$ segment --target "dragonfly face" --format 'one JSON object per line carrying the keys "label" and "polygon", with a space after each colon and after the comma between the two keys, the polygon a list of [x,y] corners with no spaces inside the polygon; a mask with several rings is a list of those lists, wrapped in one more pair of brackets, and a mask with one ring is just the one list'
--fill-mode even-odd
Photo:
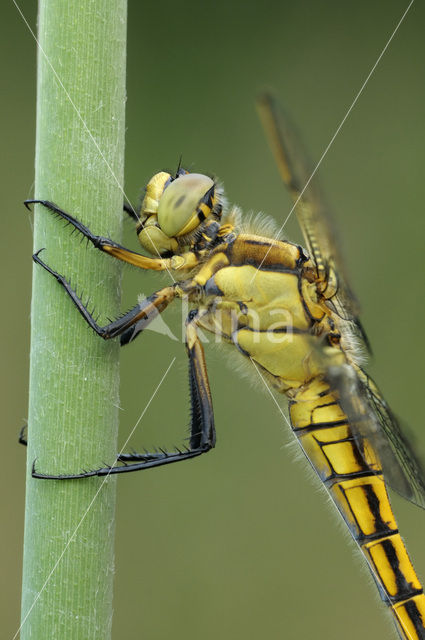
{"label": "dragonfly face", "polygon": [[202,233],[212,220],[219,220],[221,216],[220,190],[211,178],[201,174],[189,173],[180,168],[174,179],[168,172],[161,172],[153,176],[146,187],[146,193],[141,206],[140,221],[137,227],[138,238],[143,248],[153,255],[171,255],[177,253],[180,248],[186,246]]}
{"label": "dragonfly face", "polygon": [[374,577],[382,599],[391,611],[402,640],[425,640],[425,596],[398,530],[387,493],[387,485],[394,488],[406,498],[425,508],[425,473],[379,390],[362,368],[355,346],[366,337],[358,318],[358,304],[350,289],[321,194],[309,184],[311,172],[297,150],[298,142],[286,118],[281,116],[273,100],[266,95],[260,103],[260,112],[273,147],[280,172],[295,201],[295,208],[307,248],[269,236],[260,223],[244,230],[237,207],[225,211],[223,193],[211,178],[179,169],[176,176],[161,171],[149,181],[139,214],[129,213],[136,219],[139,242],[153,257],[147,257],[93,233],[79,221],[49,201],[35,201],[64,218],[100,250],[143,269],[168,270],[176,277],[174,283],[152,294],[119,319],[100,327],[65,279],[34,254],[34,260],[56,278],[89,326],[103,339],[119,337],[122,345],[133,341],[155,317],[176,299],[186,298],[192,307],[186,322],[186,347],[189,363],[191,415],[190,446],[182,451],[122,454],[113,465],[93,471],[56,476],[33,470],[34,478],[78,478],[147,469],[199,456],[215,446],[215,426],[204,352],[197,331],[204,328],[234,346],[271,386],[288,397],[292,431],[347,525]]}

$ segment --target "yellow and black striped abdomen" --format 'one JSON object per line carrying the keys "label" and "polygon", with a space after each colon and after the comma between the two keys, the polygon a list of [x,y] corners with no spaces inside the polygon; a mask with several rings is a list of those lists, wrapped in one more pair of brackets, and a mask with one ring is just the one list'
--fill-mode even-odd
{"label": "yellow and black striped abdomen", "polygon": [[324,381],[319,376],[303,387],[290,403],[290,415],[292,427],[307,457],[324,484],[365,557],[377,584],[382,599],[390,608],[396,620],[401,637],[405,640],[425,640],[425,598],[422,587],[415,572],[398,529],[389,500],[379,459],[368,442],[354,433],[335,396]]}

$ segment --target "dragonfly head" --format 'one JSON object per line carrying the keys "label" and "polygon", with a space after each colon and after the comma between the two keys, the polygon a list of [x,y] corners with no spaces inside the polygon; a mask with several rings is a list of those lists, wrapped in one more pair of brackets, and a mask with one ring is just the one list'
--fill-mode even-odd
{"label": "dragonfly head", "polygon": [[148,183],[142,204],[140,216],[140,222],[137,227],[138,238],[143,247],[153,255],[167,255],[176,253],[180,247],[190,244],[207,219],[219,219],[221,214],[221,193],[213,179],[205,175],[188,172],[180,168],[175,177],[166,172],[161,172],[154,175]]}

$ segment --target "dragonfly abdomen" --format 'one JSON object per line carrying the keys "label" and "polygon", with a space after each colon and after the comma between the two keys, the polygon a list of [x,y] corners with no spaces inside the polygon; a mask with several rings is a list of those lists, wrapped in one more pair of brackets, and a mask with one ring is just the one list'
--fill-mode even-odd
{"label": "dragonfly abdomen", "polygon": [[324,484],[366,559],[382,598],[392,612],[403,640],[425,640],[425,599],[422,586],[415,572],[400,534],[389,500],[379,459],[368,441],[356,434],[339,404],[336,396],[321,377],[316,377],[296,393],[290,404],[290,415],[292,427],[308,459]]}

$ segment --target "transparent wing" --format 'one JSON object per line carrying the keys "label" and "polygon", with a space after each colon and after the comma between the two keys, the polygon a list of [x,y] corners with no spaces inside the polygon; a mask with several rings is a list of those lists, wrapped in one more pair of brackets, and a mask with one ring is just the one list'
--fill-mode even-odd
{"label": "transparent wing", "polygon": [[359,440],[360,450],[368,446],[368,441],[379,458],[383,471],[385,482],[402,496],[420,507],[425,508],[425,471],[420,459],[418,450],[413,444],[412,438],[407,439],[397,419],[385,401],[372,379],[361,369],[357,369],[350,365],[346,365],[339,367],[329,367],[327,378],[333,389],[337,391],[342,408]]}
{"label": "transparent wing", "polygon": [[[333,274],[337,281],[335,293],[330,300],[337,315],[350,323],[351,327],[370,352],[370,347],[358,317],[359,306],[348,282],[331,215],[316,181],[313,180],[315,169],[308,160],[299,136],[289,118],[271,95],[265,94],[258,99],[258,110],[283,181],[289,190],[294,201],[294,208],[308,249],[317,269],[319,281],[327,282]],[[386,483],[408,500],[425,508],[425,472],[417,453],[402,432],[400,425],[372,380],[357,366],[348,364],[341,367],[329,367],[326,378],[337,393],[343,409],[357,437],[360,451],[371,446],[379,457]]]}
{"label": "transparent wing", "polygon": [[370,346],[359,319],[359,305],[348,282],[344,262],[338,248],[341,244],[337,241],[333,220],[316,180],[313,179],[316,169],[309,161],[295,127],[288,116],[270,94],[264,94],[257,100],[258,111],[282,179],[290,192],[294,202],[294,208],[310,255],[316,266],[319,280],[328,283],[336,277],[335,292],[330,301],[339,317],[350,322],[354,331],[370,352]]}

